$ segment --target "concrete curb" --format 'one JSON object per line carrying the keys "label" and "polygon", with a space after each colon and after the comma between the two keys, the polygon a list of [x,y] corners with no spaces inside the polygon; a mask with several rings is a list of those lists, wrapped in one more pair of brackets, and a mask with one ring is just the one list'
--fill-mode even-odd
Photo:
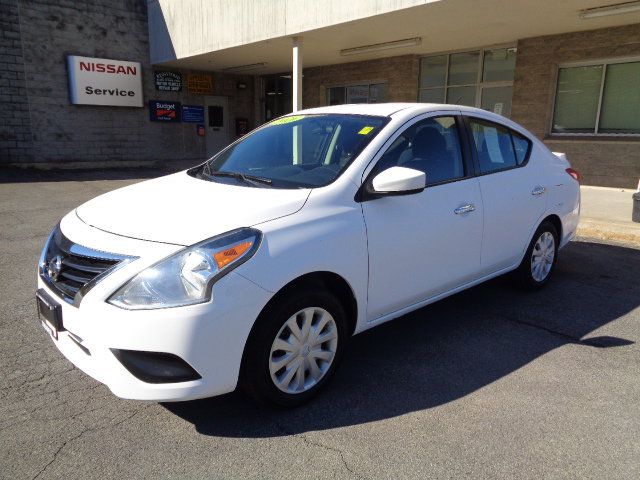
{"label": "concrete curb", "polygon": [[612,223],[605,223],[585,221],[581,221],[575,234],[580,237],[595,238],[603,240],[609,240],[632,244],[640,246],[640,223],[638,228],[623,225],[619,225]]}

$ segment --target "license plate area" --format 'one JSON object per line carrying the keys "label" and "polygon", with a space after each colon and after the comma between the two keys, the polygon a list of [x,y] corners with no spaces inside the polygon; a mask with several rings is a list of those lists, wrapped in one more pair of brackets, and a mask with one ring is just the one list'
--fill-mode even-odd
{"label": "license plate area", "polygon": [[62,306],[56,301],[43,289],[39,289],[36,293],[37,306],[38,316],[44,328],[57,340],[59,331],[64,331],[62,316]]}

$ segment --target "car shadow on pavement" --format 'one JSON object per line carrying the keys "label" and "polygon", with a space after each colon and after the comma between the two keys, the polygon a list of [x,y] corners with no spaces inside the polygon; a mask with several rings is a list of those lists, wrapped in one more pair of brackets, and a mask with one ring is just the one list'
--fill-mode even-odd
{"label": "car shadow on pavement", "polygon": [[289,410],[257,405],[240,393],[188,402],[162,404],[172,413],[192,423],[200,434],[228,437],[273,437],[371,422],[442,405],[465,396],[496,381],[549,352],[568,344],[577,344],[584,348],[624,347],[637,340],[603,336],[588,336],[591,332],[621,317],[640,305],[640,283],[631,264],[640,264],[640,250],[589,242],[572,242],[561,254],[555,279],[541,292],[523,293],[512,287],[510,277],[502,277],[424,308],[353,338],[335,378],[319,396],[304,406]]}

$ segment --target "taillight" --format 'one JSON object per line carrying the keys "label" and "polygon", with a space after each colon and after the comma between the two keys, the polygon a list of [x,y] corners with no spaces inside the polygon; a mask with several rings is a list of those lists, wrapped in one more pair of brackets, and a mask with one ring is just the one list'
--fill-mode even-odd
{"label": "taillight", "polygon": [[581,182],[582,178],[581,174],[576,170],[572,168],[567,168],[566,171],[570,176],[576,180],[576,181]]}

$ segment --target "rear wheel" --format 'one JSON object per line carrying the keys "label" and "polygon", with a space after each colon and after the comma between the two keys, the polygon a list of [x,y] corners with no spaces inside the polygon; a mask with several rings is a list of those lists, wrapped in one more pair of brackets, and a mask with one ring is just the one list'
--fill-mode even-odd
{"label": "rear wheel", "polygon": [[348,335],[345,311],[338,299],[326,291],[315,291],[312,286],[300,292],[282,299],[262,313],[248,340],[243,361],[241,384],[244,390],[251,396],[261,402],[268,402],[287,407],[297,406],[311,399],[332,377],[342,356]]}
{"label": "rear wheel", "polygon": [[521,286],[528,290],[537,290],[543,287],[548,282],[552,275],[557,262],[558,244],[558,233],[556,227],[550,221],[545,221],[539,227],[534,235],[522,261],[519,267],[515,272]]}

